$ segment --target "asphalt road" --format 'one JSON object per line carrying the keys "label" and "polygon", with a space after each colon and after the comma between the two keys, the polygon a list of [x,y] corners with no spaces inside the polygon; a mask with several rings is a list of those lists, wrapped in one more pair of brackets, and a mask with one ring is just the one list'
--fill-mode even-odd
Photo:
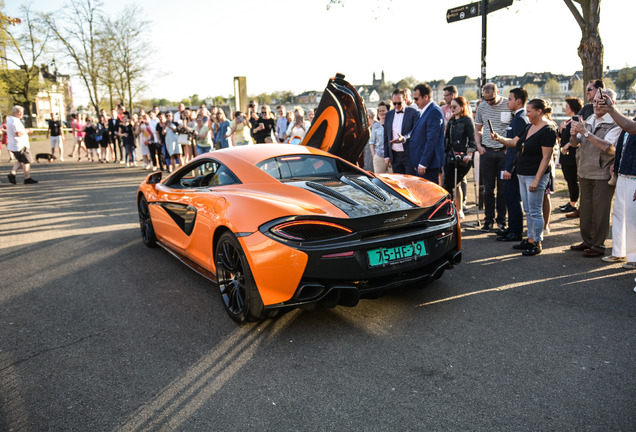
{"label": "asphalt road", "polygon": [[[140,239],[135,202],[135,189],[147,172],[119,165],[69,162],[33,164],[33,174],[39,185],[8,185],[5,173],[10,167],[3,152],[0,182],[0,431],[111,431],[172,430],[195,431],[412,431],[449,430],[635,430],[636,376],[634,372],[636,311],[635,273],[567,250],[578,239],[578,223],[555,211],[551,235],[546,238],[542,255],[523,258],[507,245],[494,241],[494,235],[464,229],[464,262],[427,288],[402,290],[355,306],[309,311],[295,310],[267,322],[239,326],[225,315],[216,287],[184,266],[162,249],[147,249]],[[564,183],[559,181],[553,207],[565,203]],[[34,144],[35,152],[47,145]]]}

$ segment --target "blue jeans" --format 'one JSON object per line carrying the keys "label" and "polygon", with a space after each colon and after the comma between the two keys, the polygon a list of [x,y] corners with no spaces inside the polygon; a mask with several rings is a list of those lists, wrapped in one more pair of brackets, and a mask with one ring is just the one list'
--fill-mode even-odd
{"label": "blue jeans", "polygon": [[211,151],[212,149],[212,147],[202,147],[197,144],[196,147],[197,156]]}
{"label": "blue jeans", "polygon": [[540,243],[543,239],[544,221],[542,211],[543,201],[546,189],[549,179],[549,173],[545,173],[541,178],[535,192],[529,192],[529,185],[534,181],[535,176],[518,175],[520,193],[525,211],[527,220],[528,238]]}

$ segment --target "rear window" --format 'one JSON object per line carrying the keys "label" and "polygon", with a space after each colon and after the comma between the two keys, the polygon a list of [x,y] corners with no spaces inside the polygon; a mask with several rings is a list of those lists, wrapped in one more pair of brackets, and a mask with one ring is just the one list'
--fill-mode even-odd
{"label": "rear window", "polygon": [[328,157],[316,155],[286,155],[265,160],[256,164],[257,167],[279,180],[293,179],[311,177],[322,177],[339,176],[346,173],[353,173],[360,174],[363,172],[357,170],[353,167],[336,159]]}

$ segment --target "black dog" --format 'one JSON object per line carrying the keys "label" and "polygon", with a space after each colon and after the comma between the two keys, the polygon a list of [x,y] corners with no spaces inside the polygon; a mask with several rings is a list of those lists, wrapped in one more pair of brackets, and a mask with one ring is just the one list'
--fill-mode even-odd
{"label": "black dog", "polygon": [[39,153],[35,155],[36,161],[37,163],[41,162],[38,160],[42,159],[45,159],[49,161],[50,162],[56,161],[57,158],[53,155],[48,153]]}

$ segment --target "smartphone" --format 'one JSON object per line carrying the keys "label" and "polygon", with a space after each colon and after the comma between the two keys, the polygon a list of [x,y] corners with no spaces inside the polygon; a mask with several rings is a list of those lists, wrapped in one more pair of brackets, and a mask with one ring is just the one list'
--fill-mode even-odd
{"label": "smartphone", "polygon": [[492,133],[495,133],[493,128],[492,123],[490,119],[487,120],[488,124],[488,125],[490,129],[491,134]]}
{"label": "smartphone", "polygon": [[572,120],[578,122],[580,121],[580,117],[577,115],[576,115],[572,117]]}

